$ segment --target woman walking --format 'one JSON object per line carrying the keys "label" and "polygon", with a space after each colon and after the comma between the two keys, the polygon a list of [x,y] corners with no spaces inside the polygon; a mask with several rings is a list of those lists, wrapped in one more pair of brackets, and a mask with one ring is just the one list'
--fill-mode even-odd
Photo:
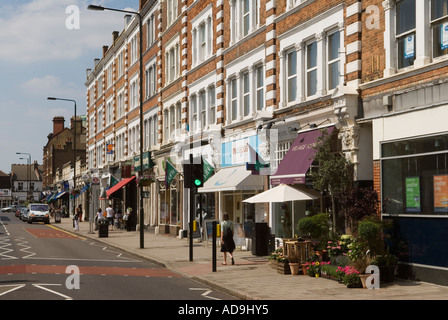
{"label": "woman walking", "polygon": [[74,229],[75,231],[79,231],[79,219],[80,215],[79,210],[80,212],[79,208],[75,208],[75,213],[73,217],[74,227]]}
{"label": "woman walking", "polygon": [[221,224],[221,252],[223,252],[223,256],[224,262],[221,264],[226,265],[227,263],[227,252],[231,258],[231,262],[233,266],[234,264],[233,252],[235,249],[235,244],[233,239],[233,235],[234,229],[233,222],[229,219],[229,215],[226,213],[224,213],[223,218],[223,220]]}

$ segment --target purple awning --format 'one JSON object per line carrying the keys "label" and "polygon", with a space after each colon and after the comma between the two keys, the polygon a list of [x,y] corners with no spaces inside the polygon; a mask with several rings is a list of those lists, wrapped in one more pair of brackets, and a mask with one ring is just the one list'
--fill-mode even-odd
{"label": "purple awning", "polygon": [[[279,164],[276,172],[270,177],[271,185],[286,184],[305,184],[305,175],[313,161],[316,150],[313,148],[316,143],[318,138],[323,134],[320,128],[315,130],[299,133],[297,137],[284,157]],[[333,131],[334,126],[328,127],[329,134]]]}

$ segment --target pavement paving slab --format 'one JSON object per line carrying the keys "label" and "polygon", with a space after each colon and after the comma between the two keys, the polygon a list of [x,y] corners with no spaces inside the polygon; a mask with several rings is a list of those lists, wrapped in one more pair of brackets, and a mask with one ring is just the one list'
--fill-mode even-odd
{"label": "pavement paving slab", "polygon": [[217,248],[217,272],[212,272],[212,248],[211,243],[194,241],[193,252],[193,261],[189,261],[189,248],[188,239],[181,239],[177,237],[156,234],[150,231],[144,231],[144,248],[140,248],[140,231],[110,230],[107,237],[100,238],[97,231],[90,233],[89,222],[80,222],[79,232],[74,232],[71,219],[65,218],[59,223],[52,223],[52,227],[63,229],[86,238],[94,239],[112,247],[120,249],[138,256],[142,259],[154,262],[182,275],[196,280],[218,290],[231,294],[241,299],[252,300],[448,300],[448,286],[438,285],[426,282],[398,279],[391,284],[384,285],[379,289],[348,288],[334,280],[321,277],[316,279],[305,275],[281,275],[271,267],[266,257],[255,256],[249,251],[237,249],[234,254],[235,265],[222,265],[222,255]]}

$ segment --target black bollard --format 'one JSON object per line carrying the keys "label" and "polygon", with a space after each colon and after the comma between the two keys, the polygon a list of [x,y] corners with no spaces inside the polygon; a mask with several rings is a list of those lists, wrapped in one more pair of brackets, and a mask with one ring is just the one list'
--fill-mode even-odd
{"label": "black bollard", "polygon": [[217,225],[217,223],[215,219],[212,223],[212,272],[216,272],[216,262],[217,258],[216,245],[217,229],[216,231]]}

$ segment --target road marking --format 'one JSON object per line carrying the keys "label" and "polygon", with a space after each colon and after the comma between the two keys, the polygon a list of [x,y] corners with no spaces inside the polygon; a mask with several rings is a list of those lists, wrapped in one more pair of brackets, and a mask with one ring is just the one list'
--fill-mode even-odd
{"label": "road marking", "polygon": [[[24,284],[20,284],[18,285],[4,285],[0,286],[0,296],[5,295],[9,293],[24,287],[26,285]],[[8,288],[9,287],[14,287],[10,289],[3,292],[2,292],[4,288]]]}
{"label": "road marking", "polygon": [[3,219],[0,219],[0,222],[3,227],[4,228],[7,235],[10,236],[9,232],[3,222]]}
{"label": "road marking", "polygon": [[8,260],[19,259],[19,257],[12,256],[7,254],[15,250],[8,248],[6,248],[12,246],[11,241],[10,243],[11,239],[8,237],[4,237],[6,238],[0,238],[0,250],[4,250],[4,252],[0,252],[1,260]]}
{"label": "road marking", "polygon": [[32,284],[33,286],[49,292],[62,297],[66,299],[64,300],[72,300],[74,299],[70,297],[63,294],[47,288],[43,286],[61,286],[61,284]]}
{"label": "road marking", "polygon": [[189,288],[189,290],[193,291],[197,291],[204,290],[205,292],[201,294],[201,296],[211,299],[217,300],[221,300],[221,299],[209,296],[207,295],[209,294],[213,291],[207,288]]}

